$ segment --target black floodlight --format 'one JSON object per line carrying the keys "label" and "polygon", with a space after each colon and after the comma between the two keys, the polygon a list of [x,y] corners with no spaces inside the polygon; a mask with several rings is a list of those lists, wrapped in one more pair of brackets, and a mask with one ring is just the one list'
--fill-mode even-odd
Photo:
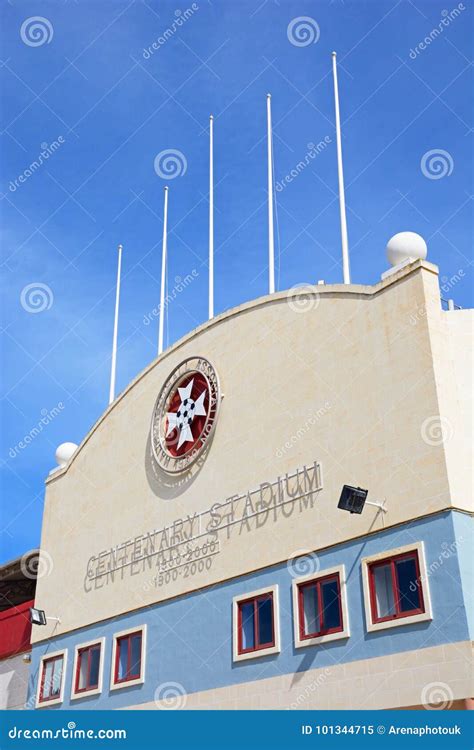
{"label": "black floodlight", "polygon": [[36,608],[30,608],[30,613],[31,623],[35,625],[39,625],[44,626],[47,624],[47,619],[44,611]]}
{"label": "black floodlight", "polygon": [[353,487],[348,485],[344,485],[341,494],[337,508],[348,511],[352,514],[361,514],[363,510],[366,500],[368,494],[368,490],[365,490],[359,487]]}

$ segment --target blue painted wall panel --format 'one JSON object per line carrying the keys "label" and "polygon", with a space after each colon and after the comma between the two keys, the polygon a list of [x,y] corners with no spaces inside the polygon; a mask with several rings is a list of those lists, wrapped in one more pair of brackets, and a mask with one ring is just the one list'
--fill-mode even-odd
{"label": "blue painted wall panel", "polygon": [[[453,523],[455,534],[456,548],[456,554],[458,559],[462,586],[464,598],[464,603],[471,641],[474,640],[474,557],[473,552],[474,548],[473,529],[472,517],[466,514],[456,513],[453,516]],[[445,551],[450,552],[452,548],[449,548]]]}
{"label": "blue painted wall panel", "polygon": [[[118,708],[153,700],[157,687],[168,681],[180,683],[188,693],[290,673],[297,673],[347,662],[466,640],[470,638],[465,608],[466,593],[462,588],[470,583],[468,560],[472,547],[468,544],[467,515],[446,512],[332,548],[319,554],[320,570],[341,564],[346,566],[348,601],[351,635],[348,639],[302,649],[294,649],[293,636],[292,577],[286,564],[280,564],[198,592],[89,627],[35,646],[33,650],[31,684],[35,687],[39,659],[46,652],[69,648],[64,708]],[[400,627],[368,634],[365,625],[360,559],[364,557],[417,541],[424,541],[434,621]],[[234,596],[278,583],[280,600],[281,654],[236,663],[232,662],[232,600]],[[144,624],[148,626],[146,677],[144,685],[109,692],[113,633]],[[69,701],[75,644],[106,636],[104,683],[101,696]],[[464,539],[456,544],[456,532]]]}

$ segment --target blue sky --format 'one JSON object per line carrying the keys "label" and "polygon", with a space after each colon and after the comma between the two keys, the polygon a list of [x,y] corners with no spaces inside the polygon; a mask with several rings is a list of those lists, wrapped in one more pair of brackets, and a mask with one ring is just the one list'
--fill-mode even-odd
{"label": "blue sky", "polygon": [[[463,307],[472,306],[472,123],[470,51],[472,11],[467,2],[456,16],[446,15],[459,5],[444,2],[389,2],[200,0],[181,4],[140,0],[31,2],[2,0],[1,107],[2,371],[2,505],[0,559],[4,561],[39,544],[45,477],[54,464],[55,447],[66,439],[79,443],[107,405],[118,242],[124,245],[117,385],[119,391],[157,355],[157,320],[145,325],[144,318],[159,304],[163,187],[169,184],[169,289],[189,273],[195,278],[169,307],[165,339],[170,344],[207,319],[208,115],[215,115],[215,304],[217,313],[267,292],[266,93],[271,91],[274,128],[275,181],[283,180],[308,153],[308,144],[326,140],[327,146],[277,196],[277,280],[279,290],[324,278],[328,284],[342,281],[338,205],[331,50],[338,51],[346,194],[353,283],[375,283],[387,266],[384,244],[396,231],[413,230],[426,237],[429,260],[439,265],[447,296]],[[168,149],[181,152],[182,174],[166,181],[154,170],[155,156]],[[310,17],[310,37],[292,37],[287,26],[300,17]],[[19,444],[55,409],[55,415],[24,448]],[[46,147],[52,152],[32,174],[24,173]],[[423,49],[419,45],[433,30],[442,28]],[[439,161],[431,162],[430,151],[442,152]],[[36,30],[29,19],[42,17]]]}

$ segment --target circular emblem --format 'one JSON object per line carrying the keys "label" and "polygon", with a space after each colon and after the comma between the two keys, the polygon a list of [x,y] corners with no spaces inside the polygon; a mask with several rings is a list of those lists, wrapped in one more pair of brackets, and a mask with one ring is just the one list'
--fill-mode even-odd
{"label": "circular emblem", "polygon": [[210,362],[204,358],[193,357],[185,360],[176,367],[167,379],[160,392],[154,408],[151,427],[151,444],[154,457],[160,467],[169,473],[178,473],[186,470],[202,453],[214,429],[220,401],[220,392],[218,376]]}

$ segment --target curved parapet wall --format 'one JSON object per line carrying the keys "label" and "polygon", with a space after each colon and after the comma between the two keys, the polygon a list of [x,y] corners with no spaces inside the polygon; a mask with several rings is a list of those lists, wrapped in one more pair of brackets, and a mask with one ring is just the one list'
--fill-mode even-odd
{"label": "curved parapet wall", "polygon": [[[38,580],[36,605],[62,621],[34,633],[35,640],[65,632],[286,560],[299,566],[317,550],[452,506],[444,446],[430,438],[429,420],[440,413],[437,378],[434,365],[431,326],[441,320],[436,267],[419,260],[375,286],[316,286],[303,291],[277,294],[243,305],[206,323],[167,350],[129,385],[91,430],[68,463],[48,477],[41,550],[50,558],[49,574]],[[208,361],[217,375],[220,392],[212,432],[195,461],[178,473],[171,473],[157,458],[150,426],[158,396],[176,368],[188,358]],[[369,488],[369,499],[386,502],[387,512],[384,516],[368,505],[360,516],[336,509],[343,483]]]}

